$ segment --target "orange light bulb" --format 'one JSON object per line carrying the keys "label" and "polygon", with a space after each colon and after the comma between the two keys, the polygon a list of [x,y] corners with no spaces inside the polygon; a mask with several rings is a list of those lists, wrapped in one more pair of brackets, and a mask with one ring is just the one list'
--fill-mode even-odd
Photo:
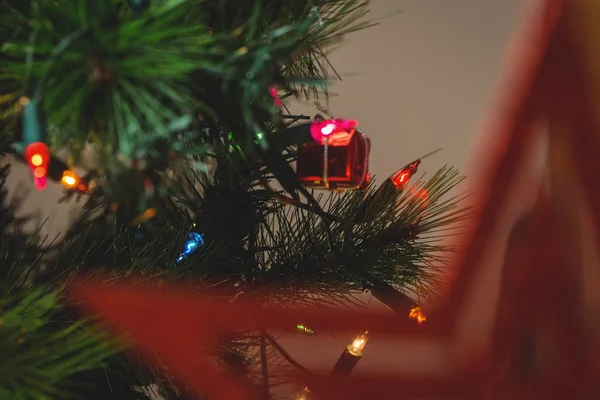
{"label": "orange light bulb", "polygon": [[418,323],[421,324],[427,321],[427,319],[421,307],[417,306],[412,308],[409,314],[409,318],[417,320]]}
{"label": "orange light bulb", "polygon": [[74,188],[79,182],[79,177],[73,172],[69,170],[65,171],[64,170],[61,180],[62,185],[70,189]]}
{"label": "orange light bulb", "polygon": [[392,175],[389,179],[397,189],[401,189],[405,188],[408,182],[417,171],[421,162],[422,161],[418,160],[409,164]]}

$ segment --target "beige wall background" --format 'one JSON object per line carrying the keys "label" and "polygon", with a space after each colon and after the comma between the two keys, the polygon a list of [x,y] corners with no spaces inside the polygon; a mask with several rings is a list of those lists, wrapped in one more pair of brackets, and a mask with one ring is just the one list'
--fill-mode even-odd
{"label": "beige wall background", "polygon": [[[371,169],[380,182],[402,166],[420,156],[440,147],[443,151],[425,160],[420,168],[420,172],[432,173],[445,164],[454,165],[468,177],[477,172],[486,140],[483,124],[501,86],[501,72],[506,69],[504,57],[507,43],[520,16],[524,0],[373,0],[371,19],[380,20],[380,25],[351,36],[343,47],[331,55],[330,60],[343,79],[333,83],[329,109],[337,116],[358,119],[362,128],[370,135],[372,142]],[[442,349],[427,343],[413,343],[409,346],[374,337],[368,344],[363,358],[356,368],[356,373],[392,373],[396,371],[431,373],[442,372],[447,360]],[[489,272],[482,276],[476,309],[469,310],[466,325],[471,336],[484,335],[489,328],[497,293],[496,283],[502,262],[502,252],[511,222],[519,210],[507,210],[507,219],[498,236],[496,246],[489,251]],[[352,337],[334,337],[326,333],[310,339],[295,337],[289,339],[288,347],[301,363],[308,367],[330,369]],[[362,297],[373,311],[382,311],[383,306],[368,295]],[[304,112],[315,113],[309,104],[299,108]],[[468,180],[462,189],[472,190]],[[514,182],[525,192],[524,183]],[[540,165],[538,156],[531,164]],[[400,11],[391,17],[380,19]]]}
{"label": "beige wall background", "polygon": [[[334,82],[329,107],[336,116],[357,119],[372,139],[371,169],[380,182],[403,165],[441,146],[444,151],[424,161],[421,172],[433,172],[444,164],[456,166],[468,176],[471,172],[467,165],[477,149],[473,145],[474,135],[486,135],[478,129],[493,96],[507,39],[513,29],[522,0],[373,0],[371,19],[380,21],[379,26],[351,35],[345,45],[331,55],[330,60],[342,76],[342,81]],[[77,211],[75,203],[57,204],[62,191],[53,183],[43,193],[32,190],[27,167],[15,163],[10,180],[11,188],[30,188],[30,193],[23,205],[25,211],[36,213],[40,222],[48,218],[42,233],[54,236],[67,227]],[[324,334],[310,339],[290,338],[289,346],[300,362],[309,367],[331,367],[350,338],[330,338]],[[357,370],[389,369],[402,360],[409,360],[412,370],[432,368],[435,357],[408,357],[405,349],[393,349],[388,342],[372,340]],[[315,114],[313,105],[294,105],[293,112]]]}

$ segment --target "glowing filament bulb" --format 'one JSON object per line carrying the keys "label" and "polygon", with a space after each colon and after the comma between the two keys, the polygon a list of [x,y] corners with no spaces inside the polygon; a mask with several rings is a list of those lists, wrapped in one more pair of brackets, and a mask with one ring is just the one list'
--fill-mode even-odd
{"label": "glowing filament bulb", "polygon": [[360,356],[362,355],[362,351],[366,345],[366,344],[368,340],[368,332],[366,332],[356,337],[352,343],[347,348],[348,352],[353,355],[356,356]]}
{"label": "glowing filament bulb", "polygon": [[184,249],[176,260],[176,264],[178,263],[195,252],[196,250],[204,245],[204,240],[203,235],[196,232],[190,232],[184,245]]}
{"label": "glowing filament bulb", "polygon": [[389,178],[394,185],[398,189],[402,189],[406,186],[408,182],[417,171],[421,162],[422,161],[418,160],[406,166],[400,170],[395,173]]}
{"label": "glowing filament bulb", "polygon": [[409,318],[417,320],[418,323],[421,324],[427,321],[427,319],[421,307],[417,306],[412,308],[409,314]]}

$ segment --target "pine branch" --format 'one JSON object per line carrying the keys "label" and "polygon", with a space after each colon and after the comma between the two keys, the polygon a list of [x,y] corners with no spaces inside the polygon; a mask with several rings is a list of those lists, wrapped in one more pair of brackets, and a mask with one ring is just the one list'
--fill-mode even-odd
{"label": "pine branch", "polygon": [[9,293],[17,293],[29,286],[31,278],[39,268],[43,251],[41,247],[43,242],[38,236],[39,231],[35,231],[32,235],[28,235],[23,232],[23,225],[30,219],[26,216],[17,218],[17,214],[20,210],[19,206],[22,202],[21,195],[14,194],[10,198],[6,188],[6,180],[10,170],[10,165],[0,166],[0,300]]}
{"label": "pine branch", "polygon": [[[172,164],[174,159],[194,154],[200,157],[207,150],[199,128],[203,123],[211,123],[231,136],[230,144],[215,140],[210,142],[225,151],[232,145],[241,148],[247,161],[257,151],[256,134],[282,122],[268,90],[275,84],[284,92],[323,87],[326,77],[324,68],[303,68],[305,64],[325,64],[322,49],[345,34],[369,25],[358,21],[366,14],[368,0],[336,0],[301,3],[294,1],[264,1],[249,3],[230,0],[201,1],[197,0],[154,2],[142,13],[134,12],[121,1],[103,0],[93,2],[37,0],[31,11],[4,0],[1,4],[0,32],[3,43],[0,59],[0,81],[6,91],[0,99],[0,111],[3,122],[0,138],[18,139],[19,97],[31,97],[36,89],[44,89],[43,107],[49,126],[49,141],[53,150],[70,149],[77,163],[80,150],[90,143],[95,149],[102,192],[113,202],[126,202],[119,195],[127,190],[146,197],[143,182],[149,177],[157,188],[156,194],[163,194],[170,187],[161,176]],[[196,144],[192,149],[182,139],[182,132],[193,137]],[[61,44],[72,32],[85,32],[82,36],[74,37],[66,47]]]}
{"label": "pine branch", "polygon": [[53,277],[47,280],[42,277],[42,260],[48,253],[48,245],[39,239],[37,232],[26,234],[21,230],[22,224],[28,220],[14,218],[21,197],[14,194],[10,200],[4,187],[8,169],[7,165],[0,172],[0,327],[0,347],[3,356],[0,360],[0,370],[9,372],[0,373],[0,398],[82,398],[93,400],[125,399],[148,400],[145,396],[133,389],[133,385],[139,385],[150,380],[137,369],[130,369],[115,353],[120,347],[110,339],[91,328],[63,309],[63,302],[57,293],[63,282]]}
{"label": "pine branch", "polygon": [[[161,210],[151,222],[111,234],[112,226],[98,221],[93,230],[85,234],[85,224],[73,228],[77,235],[56,265],[70,265],[67,272],[49,271],[54,276],[82,272],[88,258],[99,260],[92,270],[104,272],[106,267],[119,275],[143,272],[151,279],[183,278],[210,286],[214,285],[233,295],[259,293],[278,302],[313,302],[312,293],[320,293],[322,307],[329,301],[344,300],[347,294],[381,281],[403,291],[418,290],[421,296],[428,297],[438,284],[440,271],[453,247],[440,242],[447,230],[466,218],[469,212],[460,205],[464,196],[447,197],[447,193],[462,180],[455,169],[444,168],[426,182],[420,182],[402,192],[381,190],[371,185],[364,193],[355,192],[318,198],[324,210],[321,214],[315,213],[312,206],[303,203],[298,206],[281,204],[268,192],[253,186],[241,186],[235,189],[227,189],[216,182],[208,186],[203,193],[188,191],[190,198],[180,197],[174,205]],[[174,262],[182,248],[188,231],[193,228],[204,235],[206,246],[176,266]],[[417,195],[422,189],[429,193],[426,199]],[[366,217],[357,221],[356,216],[363,210]]]}
{"label": "pine branch", "polygon": [[[6,90],[0,96],[0,147],[19,139],[21,111],[19,96],[40,96],[49,125],[47,140],[55,151],[67,147],[75,156],[88,142],[96,149],[98,189],[88,200],[85,211],[43,270],[38,267],[43,253],[39,239],[21,233],[11,207],[0,211],[0,288],[3,324],[0,330],[0,349],[10,357],[0,360],[0,398],[81,396],[87,399],[146,399],[133,388],[153,383],[174,399],[186,388],[176,388],[160,365],[153,367],[119,351],[119,347],[73,316],[56,293],[69,288],[75,276],[123,278],[133,275],[161,284],[183,280],[203,292],[219,292],[228,302],[243,297],[259,297],[269,302],[329,307],[343,301],[345,306],[354,306],[351,294],[364,287],[397,295],[412,290],[429,297],[451,248],[440,240],[468,215],[460,197],[447,196],[462,179],[454,169],[444,168],[429,179],[403,191],[389,190],[389,184],[339,195],[316,196],[299,185],[287,164],[294,162],[302,134],[289,138],[288,122],[274,105],[269,91],[274,85],[286,95],[318,96],[334,71],[326,56],[344,35],[370,25],[363,21],[370,3],[365,0],[266,0],[251,2],[240,0],[172,0],[152,2],[145,10],[134,9],[129,0],[34,0],[30,1],[0,0],[0,85]],[[266,400],[283,381],[278,371],[289,364],[309,374],[266,332],[238,332],[221,337],[211,358],[221,368],[264,389]],[[176,262],[190,230],[204,235],[204,246],[183,260]],[[275,178],[288,190],[280,165],[287,173],[289,198],[264,184]],[[139,225],[130,223],[133,217],[149,208],[157,210],[156,217]],[[40,355],[48,344],[52,357]],[[0,171],[0,190],[7,171]]]}
{"label": "pine branch", "polygon": [[[462,179],[455,170],[446,168],[441,170],[426,183],[418,183],[403,193],[392,191],[370,202],[364,223],[355,223],[354,217],[364,205],[364,197],[372,199],[375,192],[372,186],[364,195],[358,192],[340,196],[333,194],[326,198],[317,198],[327,213],[317,214],[289,206],[275,210],[264,223],[271,228],[262,233],[260,247],[266,251],[265,260],[270,266],[264,273],[266,281],[277,281],[288,275],[294,292],[301,288],[310,290],[311,282],[319,282],[318,292],[360,290],[365,281],[372,277],[402,287],[418,285],[426,295],[435,283],[435,271],[444,260],[440,253],[450,251],[451,247],[436,243],[438,231],[468,218],[468,210],[458,206],[463,196],[444,199],[447,192],[456,186]],[[346,222],[328,221],[326,226],[320,219],[326,217],[332,213],[337,219]],[[419,239],[409,230],[415,221],[419,221],[418,225]],[[427,199],[414,195],[420,190],[426,190],[429,194]],[[354,268],[346,268],[349,261],[353,264]],[[332,247],[338,249],[334,253]]]}
{"label": "pine branch", "polygon": [[117,347],[108,338],[88,327],[83,327],[79,322],[68,326],[57,325],[56,321],[60,307],[56,293],[46,293],[42,290],[37,290],[19,300],[15,301],[5,298],[0,304],[2,319],[2,328],[0,332],[0,345],[3,355],[0,361],[0,393],[6,398],[72,398],[73,392],[79,384],[71,379],[78,373],[100,368],[102,362],[112,355]]}

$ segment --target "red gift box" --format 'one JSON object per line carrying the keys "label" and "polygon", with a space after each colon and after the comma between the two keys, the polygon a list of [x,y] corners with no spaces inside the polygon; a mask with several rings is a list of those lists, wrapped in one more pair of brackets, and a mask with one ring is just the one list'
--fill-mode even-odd
{"label": "red gift box", "polygon": [[319,189],[342,190],[350,190],[363,188],[368,176],[368,161],[370,149],[370,141],[363,132],[355,128],[339,131],[324,137],[319,141],[305,143],[299,150],[297,164],[297,174],[299,181],[306,186]]}

